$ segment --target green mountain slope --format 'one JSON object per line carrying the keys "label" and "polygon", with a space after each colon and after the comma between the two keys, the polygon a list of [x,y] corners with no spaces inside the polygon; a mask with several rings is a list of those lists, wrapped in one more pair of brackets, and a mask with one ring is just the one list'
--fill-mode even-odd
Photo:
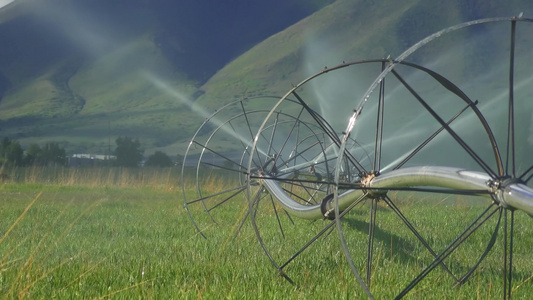
{"label": "green mountain slope", "polygon": [[[329,66],[360,59],[395,56],[420,39],[440,29],[468,20],[486,17],[515,15],[522,11],[528,16],[533,15],[533,5],[530,1],[520,0],[504,2],[488,1],[478,4],[458,0],[443,2],[416,0],[399,1],[337,0],[313,5],[315,12],[298,22],[260,42],[227,64],[206,81],[201,81],[191,74],[206,74],[200,70],[186,71],[202,64],[185,61],[177,62],[177,58],[168,54],[186,50],[194,52],[185,37],[193,35],[205,55],[208,51],[215,58],[222,49],[208,49],[193,32],[188,32],[179,38],[169,35],[155,12],[146,8],[144,2],[131,8],[124,18],[143,21],[134,27],[119,28],[101,36],[110,36],[109,40],[98,39],[98,23],[91,34],[82,35],[88,29],[85,23],[77,24],[75,36],[65,29],[63,36],[44,37],[47,29],[27,17],[27,13],[19,7],[10,8],[14,13],[10,14],[0,11],[0,37],[14,42],[0,48],[0,135],[19,140],[23,144],[57,141],[70,152],[106,153],[117,137],[126,135],[140,139],[147,154],[160,149],[174,155],[183,152],[188,140],[207,115],[223,104],[243,96],[260,95],[283,95],[295,84]],[[14,28],[21,30],[25,25],[33,36],[11,34]],[[16,63],[1,58],[11,56],[18,57]],[[62,28],[60,21],[53,26]],[[125,8],[117,4],[116,10]],[[166,20],[172,20],[172,15],[168,15]],[[233,35],[231,41],[239,40]]]}
{"label": "green mountain slope", "polygon": [[[147,153],[162,149],[174,154],[178,152],[174,147],[191,136],[200,120],[189,108],[198,91],[200,77],[211,73],[228,55],[249,47],[247,43],[272,30],[273,26],[290,22],[324,5],[316,1],[289,0],[280,5],[260,3],[254,6],[240,5],[239,10],[257,11],[262,8],[268,9],[258,19],[253,30],[238,28],[238,23],[219,24],[216,33],[199,17],[203,16],[226,22],[232,18],[222,14],[232,7],[222,3],[209,6],[216,8],[210,11],[203,10],[208,3],[199,2],[149,1],[132,0],[127,3],[114,3],[99,0],[88,2],[61,0],[53,2],[26,0],[19,0],[0,11],[0,40],[7,41],[0,49],[0,135],[19,140],[24,145],[54,141],[58,142],[70,152],[90,152],[103,153],[114,147],[114,138],[126,135],[140,139]],[[212,39],[219,43],[228,41],[235,43],[222,49],[211,48]],[[280,11],[284,13],[272,22],[269,16],[278,15]],[[246,36],[238,36],[244,29]],[[224,34],[232,35],[225,39]]]}
{"label": "green mountain slope", "polygon": [[397,1],[338,0],[298,23],[267,39],[223,68],[201,87],[206,92],[198,101],[204,105],[214,106],[221,101],[226,101],[246,94],[251,95],[265,93],[285,94],[291,86],[320,71],[326,66],[333,66],[341,63],[360,59],[394,57],[413,44],[428,35],[446,27],[477,18],[516,15],[522,11],[533,13],[533,4],[528,1],[511,1],[503,3],[496,1],[488,1],[481,4],[472,4],[461,1],[436,2],[419,0]]}
{"label": "green mountain slope", "polygon": [[3,132],[26,143],[36,142],[59,141],[72,151],[101,151],[108,148],[109,138],[115,139],[118,135],[128,135],[141,138],[146,145],[152,147],[166,144],[178,138],[183,138],[191,132],[174,130],[180,126],[179,118],[175,118],[177,112],[183,111],[181,103],[154,86],[153,82],[148,79],[147,75],[163,77],[186,94],[194,93],[196,83],[174,69],[169,61],[164,57],[149,36],[141,36],[125,45],[91,61],[82,61],[74,59],[66,59],[48,67],[45,73],[8,91],[0,103],[0,119],[5,120],[2,127]]}

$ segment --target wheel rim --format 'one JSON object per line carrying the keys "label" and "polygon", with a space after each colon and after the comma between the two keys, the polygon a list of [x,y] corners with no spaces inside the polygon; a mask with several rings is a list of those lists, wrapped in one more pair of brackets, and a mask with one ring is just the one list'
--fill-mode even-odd
{"label": "wheel rim", "polygon": [[[217,110],[202,123],[189,143],[183,159],[181,175],[181,182],[184,204],[190,218],[198,233],[205,237],[207,231],[226,227],[215,225],[220,224],[232,225],[236,220],[243,224],[248,206],[243,193],[246,187],[246,183],[244,161],[248,162],[249,154],[249,147],[258,128],[257,120],[262,120],[270,110],[271,103],[280,98],[273,96],[261,96],[245,98],[231,102]],[[232,206],[233,215],[228,216],[226,212],[220,216],[216,214],[222,206]],[[259,166],[260,162],[254,159],[254,164]],[[192,177],[194,182],[187,182]],[[189,192],[192,188],[194,193]],[[225,148],[219,145],[224,144]]]}
{"label": "wheel rim", "polygon": [[[345,153],[343,148],[347,137],[353,133],[354,128],[360,125],[357,119],[363,108],[371,99],[374,90],[379,91],[381,100],[385,78],[395,77],[425,108],[426,112],[432,114],[447,134],[453,138],[469,156],[476,166],[490,177],[489,183],[502,184],[506,180],[516,180],[527,184],[528,180],[522,181],[530,171],[531,167],[517,176],[517,161],[515,157],[514,122],[513,109],[514,101],[513,97],[514,85],[514,61],[515,35],[517,19],[513,18],[489,19],[466,23],[446,29],[423,40],[406,51],[395,60],[391,62],[377,78],[363,96],[361,101],[355,110],[345,131],[340,151],[341,155]],[[494,136],[483,115],[478,110],[476,113],[484,128],[491,145],[493,156],[493,164],[487,163],[478,150],[472,147],[453,129],[436,112],[399,73],[397,69],[405,59],[421,47],[442,35],[467,27],[476,25],[504,21],[511,22],[511,49],[509,55],[510,72],[509,77],[509,114],[507,120],[508,126],[505,151],[499,150]],[[449,268],[446,264],[446,259],[452,255],[484,224],[488,224],[492,220],[494,228],[488,239],[485,249],[472,264],[465,273],[458,276],[451,275],[457,283],[461,284],[467,279],[486,256],[494,244],[501,222],[504,228],[505,251],[504,255],[504,298],[510,297],[511,293],[512,248],[514,216],[514,208],[508,209],[492,196],[495,201],[486,203],[486,208],[473,219],[456,238],[452,239],[442,251],[435,251],[427,243],[405,215],[397,207],[394,200],[386,193],[368,193],[360,199],[370,202],[369,233],[368,250],[366,256],[366,280],[362,279],[358,270],[363,269],[354,263],[354,255],[349,242],[341,220],[346,211],[339,209],[339,195],[343,192],[336,189],[335,194],[335,202],[336,222],[344,253],[351,268],[364,290],[372,297],[369,287],[371,279],[372,258],[377,202],[383,200],[395,213],[431,254],[432,260],[397,294],[396,298],[400,298],[407,294],[434,270],[440,266],[448,272]],[[378,163],[374,163],[373,170],[379,170],[364,174],[362,182],[366,181],[370,182],[388,169],[381,169],[379,162],[381,159],[383,128],[380,128],[379,119],[383,120],[383,111],[377,115],[378,123],[376,133],[374,153]],[[403,168],[412,156],[407,156],[408,160],[404,158],[395,161],[390,168],[393,170]],[[456,189],[439,192],[443,194],[452,193],[461,194],[464,190]],[[424,142],[415,144],[415,149],[423,149],[428,145]],[[337,173],[334,178],[338,185],[342,184],[340,177]],[[423,189],[413,193],[424,193]],[[390,190],[394,191],[393,186]]]}

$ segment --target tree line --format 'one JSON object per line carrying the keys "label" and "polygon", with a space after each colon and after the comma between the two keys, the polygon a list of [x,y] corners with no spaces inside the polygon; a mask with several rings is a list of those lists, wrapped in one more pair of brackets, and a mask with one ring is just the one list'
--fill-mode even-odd
{"label": "tree line", "polygon": [[[36,143],[30,144],[25,151],[18,141],[4,137],[0,143],[0,165],[7,166],[68,166],[68,160],[65,149],[61,147],[58,143],[52,142],[44,144],[42,147]],[[113,166],[128,167],[135,167],[140,165],[143,159],[144,150],[141,149],[141,145],[139,141],[128,137],[120,137],[116,139],[116,148],[114,152],[115,158],[110,160],[109,164]],[[154,154],[150,155],[143,166],[160,167],[169,167],[173,165],[172,159],[165,153],[157,150]]]}
{"label": "tree line", "polygon": [[30,144],[25,152],[18,141],[9,139],[10,138],[4,137],[0,143],[0,161],[2,165],[11,166],[26,166],[37,165],[41,166],[66,165],[66,154],[65,149],[61,148],[58,143],[50,142],[41,147],[37,144]]}

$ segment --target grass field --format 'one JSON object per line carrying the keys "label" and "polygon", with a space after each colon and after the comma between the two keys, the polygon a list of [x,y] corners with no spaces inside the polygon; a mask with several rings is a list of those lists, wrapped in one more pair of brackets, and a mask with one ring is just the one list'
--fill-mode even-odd
{"label": "grass field", "polygon": [[[365,297],[346,263],[335,231],[319,240],[294,261],[286,271],[296,281],[297,287],[281,278],[263,253],[248,221],[235,239],[235,231],[247,207],[242,202],[221,206],[220,216],[228,215],[224,225],[212,225],[208,231],[209,239],[204,239],[196,232],[184,208],[177,170],[115,169],[17,169],[3,172],[8,175],[0,186],[0,298],[63,299],[85,298],[146,299],[355,299]],[[393,298],[420,270],[427,257],[411,237],[399,227],[391,212],[380,206],[379,214],[383,217],[378,225],[372,290],[376,299]],[[502,293],[501,234],[493,250],[463,287],[453,287],[453,282],[445,272],[437,270],[424,280],[408,295],[407,299],[486,299],[501,298]],[[454,222],[462,222],[477,210],[463,201],[454,201],[436,207],[434,203],[419,201],[400,203],[402,210],[416,220],[415,224],[429,241],[436,243],[453,235]],[[517,211],[513,281],[513,299],[528,299],[533,292],[532,229],[533,220]],[[286,239],[267,234],[271,243],[278,242],[280,251],[291,250],[290,236],[304,237],[324,223],[295,220],[295,226],[287,227]],[[451,257],[450,266],[456,270],[455,264],[471,261],[482,253],[488,240],[482,231],[456,255]],[[344,229],[350,245],[356,248],[365,245],[365,213],[350,216]],[[275,219],[266,217],[273,212],[264,211],[262,227],[276,231]],[[216,189],[220,181],[216,178],[205,178],[213,183],[206,187]]]}

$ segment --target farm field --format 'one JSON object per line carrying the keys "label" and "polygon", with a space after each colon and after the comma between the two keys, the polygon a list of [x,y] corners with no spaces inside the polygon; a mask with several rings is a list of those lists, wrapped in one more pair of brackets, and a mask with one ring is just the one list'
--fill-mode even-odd
{"label": "farm field", "polygon": [[[8,175],[0,186],[0,298],[58,299],[133,299],[356,299],[365,297],[346,262],[335,230],[321,238],[294,261],[286,270],[297,285],[292,285],[279,276],[261,249],[251,225],[247,221],[235,238],[236,230],[247,209],[246,201],[219,206],[218,216],[227,216],[221,224],[208,225],[205,239],[197,233],[183,205],[182,194],[177,169],[138,170],[95,168],[91,169],[22,169],[3,171]],[[428,264],[427,257],[408,232],[396,228],[398,222],[384,206],[377,212],[383,217],[378,225],[372,290],[376,299],[392,299],[421,269],[422,262]],[[407,295],[406,299],[499,299],[502,294],[502,234],[500,234],[492,251],[466,284],[454,288],[452,279],[443,271],[436,270]],[[476,205],[457,199],[441,203],[405,198],[399,205],[405,214],[417,216],[415,224],[429,241],[438,243],[440,239],[447,239],[454,222],[466,219],[478,209]],[[515,251],[513,259],[513,299],[527,299],[533,292],[533,263],[531,249],[533,242],[533,219],[518,211],[515,215]],[[450,266],[457,270],[456,264],[475,261],[485,250],[493,226],[489,224],[486,232],[482,231],[455,256],[451,257]],[[345,231],[351,246],[364,248],[367,210],[349,217]],[[304,236],[327,221],[294,220],[295,226],[287,227],[287,236]],[[291,240],[277,236],[276,218],[265,219],[262,227],[272,229],[272,241],[280,243],[280,251],[290,251]],[[205,178],[209,183],[206,188],[216,189],[225,182],[218,176]],[[267,217],[273,211],[261,211]],[[195,191],[190,179],[191,192]]]}

